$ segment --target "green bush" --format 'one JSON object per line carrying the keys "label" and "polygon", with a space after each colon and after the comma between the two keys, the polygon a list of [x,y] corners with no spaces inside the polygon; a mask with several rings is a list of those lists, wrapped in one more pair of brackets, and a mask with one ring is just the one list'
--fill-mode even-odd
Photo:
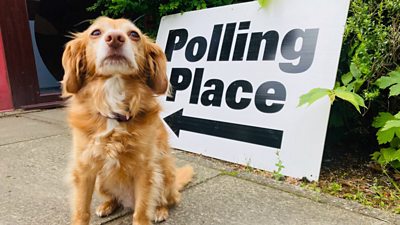
{"label": "green bush", "polygon": [[[357,131],[353,135],[352,141],[366,142],[370,134],[375,133],[377,141],[376,149],[371,158],[385,168],[389,166],[394,169],[400,169],[400,106],[399,102],[400,86],[400,35],[399,31],[400,21],[400,0],[352,0],[346,26],[336,85],[334,90],[327,90],[331,99],[341,96],[335,95],[338,90],[344,91],[349,97],[345,100],[353,104],[362,115],[358,117],[356,121],[349,122],[348,117],[354,116],[349,107],[342,103],[337,107],[333,106],[330,126],[346,126]],[[300,104],[311,103],[324,96],[314,89],[301,98]],[[359,106],[365,107],[361,111]],[[354,138],[358,131],[359,136]]]}
{"label": "green bush", "polygon": [[343,54],[340,62],[338,78],[342,81],[342,85],[348,90],[359,94],[367,102],[368,108],[364,111],[362,120],[367,120],[365,124],[370,124],[379,131],[368,129],[376,134],[377,141],[380,146],[372,155],[372,159],[376,161],[385,168],[388,165],[395,169],[400,169],[400,125],[397,121],[399,120],[400,116],[398,112],[400,109],[399,99],[400,89],[400,72],[399,68],[400,60],[400,34],[399,30],[400,22],[400,0],[353,0],[351,3],[350,11],[345,32],[344,43],[342,48]]}
{"label": "green bush", "polygon": [[[123,17],[133,20],[143,16],[144,17],[137,20],[136,24],[151,36],[155,36],[162,16],[189,11],[237,3],[249,1],[250,0],[195,0],[191,1],[181,0],[175,0],[169,1],[161,0],[97,0],[97,2],[92,6],[88,8],[88,11],[95,11],[99,12],[103,15],[114,18]],[[267,0],[259,0],[260,4],[266,4]]]}

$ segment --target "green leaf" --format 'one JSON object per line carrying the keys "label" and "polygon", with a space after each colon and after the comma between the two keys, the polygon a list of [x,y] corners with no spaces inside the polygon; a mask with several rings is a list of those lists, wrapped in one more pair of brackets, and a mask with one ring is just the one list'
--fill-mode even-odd
{"label": "green leaf", "polygon": [[350,72],[345,74],[341,77],[341,80],[343,84],[343,85],[347,85],[348,84],[352,81],[353,77],[351,73]]}
{"label": "green leaf", "polygon": [[310,105],[319,99],[330,94],[332,90],[320,88],[314,88],[307,93],[301,96],[300,99],[298,106],[299,107],[307,103]]}
{"label": "green leaf", "polygon": [[393,156],[393,159],[396,160],[400,161],[400,149],[397,149]]}
{"label": "green leaf", "polygon": [[353,82],[354,84],[354,90],[352,91],[357,92],[364,83],[366,81],[363,79],[357,79]]}
{"label": "green leaf", "polygon": [[363,98],[357,94],[352,92],[341,89],[336,89],[334,90],[335,96],[336,96],[342,99],[351,103],[356,108],[359,113],[360,111],[360,106],[366,108]]}
{"label": "green leaf", "polygon": [[346,87],[346,90],[349,91],[353,91],[354,89],[354,82],[349,83]]}
{"label": "green leaf", "polygon": [[392,128],[396,128],[400,130],[400,120],[389,120],[389,122],[388,120],[382,128],[382,131],[388,130]]}
{"label": "green leaf", "polygon": [[336,81],[334,87],[335,88],[340,87],[341,86],[340,82]]}
{"label": "green leaf", "polygon": [[384,89],[390,86],[394,83],[392,78],[384,76],[384,77],[379,78],[376,82],[375,84],[379,87],[379,88]]}
{"label": "green leaf", "polygon": [[357,79],[361,77],[361,75],[362,75],[360,71],[357,67],[356,64],[352,63],[351,63],[350,67],[350,71],[353,76],[353,77]]}
{"label": "green leaf", "polygon": [[375,128],[379,128],[383,127],[386,123],[387,121],[395,119],[395,116],[387,112],[381,112],[378,114],[379,115],[375,117],[373,122],[372,125]]}
{"label": "green leaf", "polygon": [[381,152],[380,151],[376,151],[372,154],[371,155],[371,159],[375,161],[377,161],[380,156],[381,156]]}
{"label": "green leaf", "polygon": [[393,71],[388,74],[390,76],[386,76],[379,78],[376,82],[376,84],[379,88],[384,89],[388,87],[390,87],[390,96],[395,96],[400,94],[400,70],[396,70],[398,71]]}
{"label": "green leaf", "polygon": [[397,160],[398,154],[398,150],[396,150],[392,148],[383,148],[385,149],[381,149],[381,151],[382,155],[387,163],[389,163],[395,160]]}
{"label": "green leaf", "polygon": [[384,126],[380,129],[378,131],[376,135],[379,144],[384,144],[390,142],[392,142],[395,136],[400,137],[400,131],[399,127],[396,126],[396,124],[388,125],[392,127],[387,127],[387,129],[383,129],[386,125],[388,121],[387,121]]}
{"label": "green leaf", "polygon": [[271,2],[271,0],[258,0],[259,5],[263,8],[268,6]]}
{"label": "green leaf", "polygon": [[392,167],[398,170],[400,167],[400,161],[398,160],[394,160],[396,161],[392,161],[390,164]]}
{"label": "green leaf", "polygon": [[400,139],[398,137],[394,137],[392,141],[390,143],[390,147],[395,148],[396,148],[396,149],[400,147]]}
{"label": "green leaf", "polygon": [[379,144],[384,144],[390,142],[394,137],[395,133],[395,129],[394,128],[387,130],[384,131],[380,130],[382,129],[378,130],[377,135],[376,133],[377,139]]}
{"label": "green leaf", "polygon": [[389,88],[390,90],[389,97],[392,96],[396,96],[400,94],[400,84],[395,84],[397,85],[394,85]]}

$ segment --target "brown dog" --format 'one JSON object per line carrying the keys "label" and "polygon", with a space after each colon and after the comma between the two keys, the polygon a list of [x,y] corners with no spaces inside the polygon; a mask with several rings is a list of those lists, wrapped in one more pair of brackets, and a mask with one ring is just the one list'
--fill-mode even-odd
{"label": "brown dog", "polygon": [[123,19],[115,20],[100,16],[85,32],[74,34],[74,39],[67,43],[62,60],[65,73],[62,83],[63,96],[68,98],[68,121],[72,129],[73,141],[72,180],[73,188],[72,211],[72,225],[88,224],[90,219],[90,206],[95,183],[98,191],[106,200],[97,208],[96,215],[106,216],[112,213],[120,204],[134,208],[133,225],[147,225],[154,221],[162,221],[168,217],[168,208],[181,200],[179,191],[192,179],[193,169],[189,165],[177,170],[170,152],[167,132],[159,116],[160,107],[155,95],[164,94],[168,87],[166,72],[166,59],[162,50],[147,37],[130,21]]}

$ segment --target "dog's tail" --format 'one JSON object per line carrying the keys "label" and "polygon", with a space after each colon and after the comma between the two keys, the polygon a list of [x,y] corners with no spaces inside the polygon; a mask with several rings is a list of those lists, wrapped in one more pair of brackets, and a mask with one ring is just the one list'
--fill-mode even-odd
{"label": "dog's tail", "polygon": [[177,168],[176,173],[176,186],[180,192],[192,179],[194,174],[194,172],[192,166],[188,165],[183,166],[185,167]]}

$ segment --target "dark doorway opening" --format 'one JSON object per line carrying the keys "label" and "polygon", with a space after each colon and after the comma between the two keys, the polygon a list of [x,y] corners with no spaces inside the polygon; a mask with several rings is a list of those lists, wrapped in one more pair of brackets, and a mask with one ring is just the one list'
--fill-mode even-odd
{"label": "dark doorway opening", "polygon": [[89,12],[86,9],[93,4],[96,0],[26,0],[27,4],[29,17],[29,24],[36,67],[37,77],[39,85],[40,94],[54,93],[60,91],[60,86],[59,81],[61,81],[63,76],[63,69],[61,63],[61,58],[65,43],[70,40],[69,36],[71,32],[81,32],[89,26],[89,20],[94,19],[99,15],[95,13]]}

